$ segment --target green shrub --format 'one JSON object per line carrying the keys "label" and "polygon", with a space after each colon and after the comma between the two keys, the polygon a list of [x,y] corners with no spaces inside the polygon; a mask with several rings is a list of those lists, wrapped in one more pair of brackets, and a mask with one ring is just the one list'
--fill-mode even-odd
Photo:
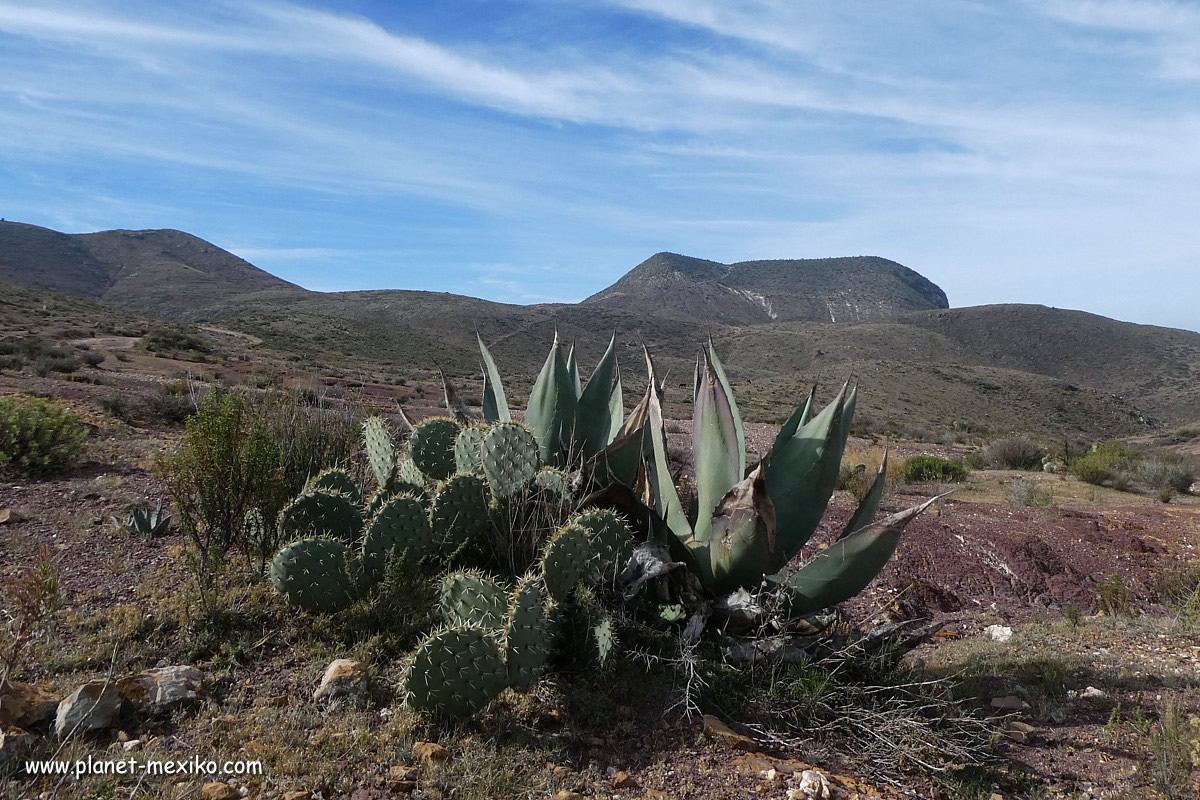
{"label": "green shrub", "polygon": [[1186,494],[1195,480],[1195,473],[1192,466],[1176,458],[1164,457],[1148,458],[1139,467],[1139,477],[1147,484],[1149,488],[1169,497],[1173,494]]}
{"label": "green shrub", "polygon": [[156,389],[147,399],[146,406],[150,414],[157,419],[172,423],[183,423],[196,409],[191,393],[187,384],[181,381],[176,381],[171,383],[161,384]]}
{"label": "green shrub", "polygon": [[903,472],[905,481],[909,483],[942,482],[961,482],[967,479],[967,470],[962,462],[954,461],[930,455],[920,455],[907,459],[904,463]]}
{"label": "green shrub", "polygon": [[1130,471],[1136,468],[1142,456],[1119,442],[1107,442],[1095,445],[1089,453],[1071,460],[1069,465],[1070,471],[1084,481],[1094,485],[1109,485],[1115,488],[1127,488],[1131,483]]}
{"label": "green shrub", "polygon": [[204,340],[194,333],[179,327],[159,328],[150,331],[145,338],[145,348],[151,352],[164,353],[185,352],[205,354],[210,353],[211,349]]}
{"label": "green shrub", "polygon": [[359,450],[359,425],[365,413],[357,403],[350,401],[333,404],[322,400],[310,406],[308,396],[302,393],[274,391],[266,394],[261,406],[256,412],[269,436],[278,443],[282,478],[289,491],[297,494],[311,477],[328,467],[337,466],[347,467]]}
{"label": "green shrub", "polygon": [[105,354],[94,350],[88,349],[81,352],[81,357],[84,363],[91,367],[96,367],[104,361],[106,357]]}
{"label": "green shrub", "polygon": [[88,433],[72,412],[58,404],[37,397],[5,397],[0,400],[0,470],[24,476],[44,474],[67,467],[75,460]]}
{"label": "green shrub", "polygon": [[1013,436],[991,442],[982,452],[982,460],[989,468],[996,469],[1031,470],[1040,469],[1046,453],[1043,448],[1026,437]]}
{"label": "green shrub", "polygon": [[222,569],[225,555],[238,546],[249,558],[252,548],[244,539],[243,522],[247,510],[258,507],[270,522],[289,495],[281,476],[279,446],[266,430],[247,396],[213,386],[186,423],[186,431],[177,452],[165,459],[162,465],[167,485],[178,509],[181,526],[195,545],[193,571],[202,586],[209,586]]}
{"label": "green shrub", "polygon": [[1122,615],[1131,613],[1133,609],[1133,594],[1127,582],[1119,573],[1111,573],[1097,584],[1096,589],[1097,603],[1100,611],[1108,616]]}
{"label": "green shrub", "polygon": [[1009,491],[1009,500],[1012,505],[1024,507],[1049,507],[1053,505],[1053,492],[1048,488],[1042,487],[1036,480],[1029,478],[1019,478],[1012,482]]}
{"label": "green shrub", "polygon": [[59,373],[68,374],[77,371],[82,363],[75,357],[68,355],[46,355],[39,358],[34,365],[35,374],[41,377],[46,377],[51,373]]}
{"label": "green shrub", "polygon": [[965,455],[963,459],[964,466],[971,470],[981,470],[986,468],[987,464],[983,451],[979,450],[975,450]]}

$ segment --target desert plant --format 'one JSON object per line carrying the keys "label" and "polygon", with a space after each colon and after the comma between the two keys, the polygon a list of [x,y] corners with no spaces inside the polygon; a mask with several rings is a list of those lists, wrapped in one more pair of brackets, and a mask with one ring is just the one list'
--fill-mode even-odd
{"label": "desert plant", "polygon": [[931,455],[918,455],[905,460],[903,467],[903,474],[906,482],[913,483],[960,482],[965,481],[967,477],[966,467],[960,462],[954,461]]}
{"label": "desert plant", "polygon": [[1196,477],[1191,465],[1178,458],[1152,457],[1145,460],[1139,465],[1138,474],[1151,490],[1166,494],[1168,499],[1174,494],[1184,494],[1188,492]]}
{"label": "desert plant", "polygon": [[124,520],[114,516],[110,519],[116,527],[128,533],[138,535],[146,539],[152,539],[167,535],[171,527],[172,519],[170,515],[164,514],[161,501],[153,510],[134,508]]}
{"label": "desert plant", "polygon": [[1128,488],[1132,482],[1130,473],[1141,461],[1141,455],[1118,442],[1107,442],[1094,445],[1089,453],[1075,458],[1069,462],[1070,471],[1084,481],[1094,485],[1109,485],[1115,488]]}
{"label": "desert plant", "polygon": [[258,507],[272,516],[287,495],[280,472],[279,445],[270,437],[254,413],[250,398],[213,385],[201,402],[195,414],[187,420],[185,434],[177,451],[164,459],[161,465],[167,485],[178,510],[181,525],[195,547],[195,576],[206,588],[223,565],[225,555],[236,545],[244,545],[243,522],[248,509]]}
{"label": "desert plant", "polygon": [[1097,604],[1101,612],[1108,616],[1123,615],[1131,612],[1133,608],[1133,593],[1125,579],[1118,573],[1111,573],[1096,584]]}
{"label": "desert plant", "polygon": [[647,416],[653,461],[649,466],[652,505],[651,532],[669,547],[671,558],[684,564],[705,591],[717,597],[740,589],[757,590],[764,579],[781,597],[781,614],[789,619],[813,612],[852,598],[870,583],[891,557],[905,526],[933,501],[872,524],[886,484],[885,470],[878,471],[871,489],[835,543],[791,575],[779,574],[815,532],[834,490],[858,392],[846,385],[822,411],[812,415],[816,386],[783,425],[768,456],[747,470],[744,428],[723,367],[710,342],[698,360],[694,384],[693,447],[696,475],[697,511],[694,523],[685,513],[667,461],[660,384],[647,352],[647,393],[633,415]]}
{"label": "desert plant", "polygon": [[903,480],[903,460],[888,459],[888,452],[886,448],[871,447],[866,449],[856,448],[847,448],[839,472],[837,488],[849,492],[857,501],[862,502],[868,494],[880,469],[883,468],[890,484]]}
{"label": "desert plant", "polygon": [[182,381],[174,381],[161,384],[146,399],[146,408],[153,417],[171,423],[183,423],[196,411],[196,404],[188,384]]}
{"label": "desert plant", "polygon": [[1041,468],[1046,453],[1043,448],[1028,438],[1021,436],[1012,436],[993,441],[982,450],[983,461],[990,469],[1030,470]]}
{"label": "desert plant", "polygon": [[1010,503],[1015,506],[1028,507],[1051,507],[1054,502],[1054,496],[1052,490],[1041,485],[1037,480],[1030,478],[1018,478],[1011,483],[1008,494]]}
{"label": "desert plant", "polygon": [[17,574],[4,580],[1,596],[3,600],[0,629],[0,690],[4,689],[18,670],[32,643],[47,633],[62,602],[61,573],[58,566],[53,560],[49,546],[43,543],[35,563],[20,568]]}
{"label": "desert plant", "polygon": [[38,397],[0,397],[0,471],[26,476],[41,475],[65,468],[75,460],[88,433],[72,412],[58,404]]}

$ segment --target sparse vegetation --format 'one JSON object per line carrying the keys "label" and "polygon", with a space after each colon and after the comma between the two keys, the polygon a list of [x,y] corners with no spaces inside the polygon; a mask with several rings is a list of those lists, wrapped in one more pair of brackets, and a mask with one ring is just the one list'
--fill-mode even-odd
{"label": "sparse vegetation", "polygon": [[918,455],[905,460],[903,467],[904,480],[909,483],[937,483],[941,482],[954,483],[965,481],[967,477],[967,470],[964,463],[930,455]]}
{"label": "sparse vegetation", "polygon": [[23,476],[39,476],[66,468],[76,460],[88,433],[73,413],[59,404],[36,397],[0,397],[0,471]]}
{"label": "sparse vegetation", "polygon": [[1129,488],[1132,484],[1132,474],[1142,459],[1141,455],[1116,441],[1096,444],[1089,453],[1073,459],[1070,463],[1070,471],[1084,481],[1096,485],[1108,485],[1121,490]]}
{"label": "sparse vegetation", "polygon": [[1012,436],[991,442],[981,450],[981,463],[991,469],[1030,470],[1040,469],[1046,453],[1043,448],[1028,438],[1020,436]]}
{"label": "sparse vegetation", "polygon": [[1102,613],[1111,616],[1131,613],[1133,609],[1133,593],[1127,581],[1118,572],[1109,574],[1097,583],[1096,588],[1097,605]]}
{"label": "sparse vegetation", "polygon": [[1054,503],[1053,491],[1048,487],[1041,484],[1036,480],[1031,478],[1019,478],[1011,482],[1009,489],[1009,499],[1013,505],[1025,507],[1051,507]]}

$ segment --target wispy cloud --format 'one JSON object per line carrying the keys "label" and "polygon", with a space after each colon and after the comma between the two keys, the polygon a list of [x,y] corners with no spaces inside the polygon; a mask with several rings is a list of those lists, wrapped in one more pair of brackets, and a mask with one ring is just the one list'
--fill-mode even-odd
{"label": "wispy cloud", "polygon": [[778,0],[599,0],[593,3],[489,3],[347,12],[279,0],[195,4],[105,0],[50,0],[36,5],[0,1],[0,202],[5,216],[62,225],[182,227],[206,235],[294,281],[320,288],[395,286],[469,292],[517,303],[586,297],[655,250],[669,249],[721,260],[872,252],[905,262],[943,284],[954,302],[1035,301],[1193,327],[1195,298],[1153,296],[1128,275],[1160,285],[1200,259],[1192,233],[1200,147],[1200,11],[1192,4],[1162,0],[1052,0],[1019,4],[914,0],[884,10],[874,3],[804,4]]}

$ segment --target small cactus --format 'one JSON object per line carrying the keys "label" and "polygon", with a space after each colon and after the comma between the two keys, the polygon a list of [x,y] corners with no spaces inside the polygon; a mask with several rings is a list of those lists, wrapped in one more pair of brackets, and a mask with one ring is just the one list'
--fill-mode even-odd
{"label": "small cactus", "polygon": [[493,425],[481,442],[481,459],[483,471],[493,495],[499,498],[507,498],[522,492],[535,478],[541,465],[537,441],[529,430],[519,423],[507,422]]}
{"label": "small cactus", "polygon": [[461,429],[460,425],[452,419],[444,417],[434,417],[425,420],[415,426],[409,442],[409,449],[412,460],[424,475],[436,480],[444,480],[456,472],[455,451],[455,443]]}
{"label": "small cactus", "polygon": [[351,550],[342,542],[331,539],[305,539],[284,547],[271,562],[269,573],[271,583],[287,603],[310,613],[334,613],[348,607],[360,597],[362,584],[360,565]]}

